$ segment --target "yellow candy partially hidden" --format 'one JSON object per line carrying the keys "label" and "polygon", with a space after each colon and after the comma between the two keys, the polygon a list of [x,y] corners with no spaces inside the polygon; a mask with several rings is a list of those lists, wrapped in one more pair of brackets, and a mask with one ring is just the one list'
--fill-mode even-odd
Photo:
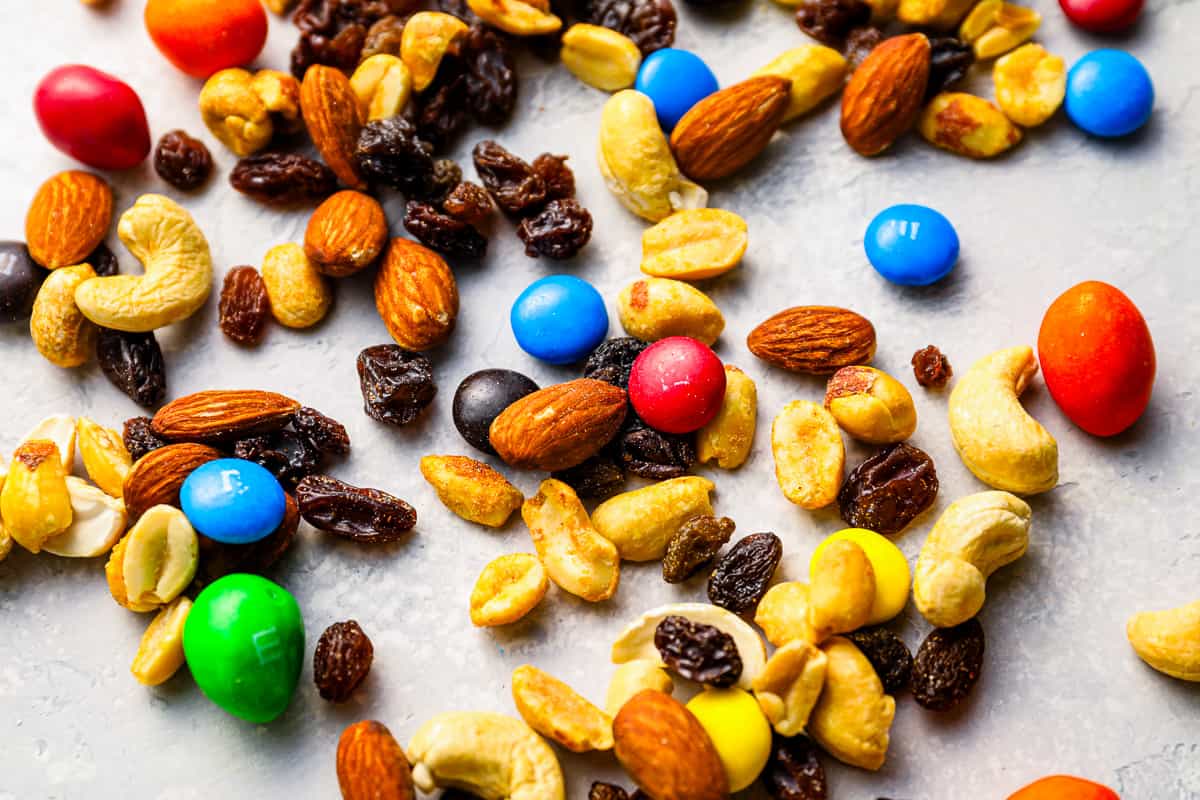
{"label": "yellow candy partially hidden", "polygon": [[911,572],[905,556],[897,546],[885,537],[873,531],[859,528],[847,528],[830,535],[815,550],[810,561],[810,573],[824,549],[833,541],[843,539],[851,541],[859,545],[867,555],[875,574],[876,582],[876,592],[869,621],[871,625],[881,624],[897,616],[904,608],[907,602],[911,583]]}
{"label": "yellow candy partially hidden", "polygon": [[750,693],[738,688],[720,689],[709,688],[697,695],[686,704],[687,709],[696,717],[711,739],[727,773],[731,792],[737,792],[751,785],[766,766],[771,751],[772,737],[771,728],[758,703]]}

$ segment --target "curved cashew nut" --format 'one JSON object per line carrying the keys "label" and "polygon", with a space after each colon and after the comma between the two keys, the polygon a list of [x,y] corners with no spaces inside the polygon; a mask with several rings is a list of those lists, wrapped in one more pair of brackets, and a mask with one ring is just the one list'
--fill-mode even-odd
{"label": "curved cashew nut", "polygon": [[1058,452],[1056,440],[1021,407],[1018,397],[1039,369],[1030,346],[1018,346],[997,351],[977,361],[955,387],[949,401],[950,427],[955,447],[964,463],[975,476],[993,488],[1024,494],[1034,494],[1054,488],[1058,480]]}
{"label": "curved cashew nut", "polygon": [[917,562],[914,586],[914,599],[919,611],[932,624],[938,627],[953,627],[975,617],[984,604],[986,579],[997,569],[1020,558],[1028,549],[1031,509],[1024,501],[1006,492],[993,491],[974,494],[955,501],[941,515],[923,545]]}
{"label": "curved cashew nut", "polygon": [[1200,682],[1200,600],[1171,610],[1136,613],[1127,623],[1127,636],[1136,653],[1152,668],[1175,678],[1191,682]]}
{"label": "curved cashew nut", "polygon": [[505,715],[485,712],[450,712],[434,716],[419,728],[408,745],[407,756],[412,765],[414,783],[423,792],[429,793],[440,787],[460,788],[473,793],[484,800],[565,800],[564,779],[557,758],[548,744],[523,722]]}
{"label": "curved cashew nut", "polygon": [[202,307],[209,296],[213,279],[211,255],[206,239],[188,212],[169,198],[155,194],[142,195],[120,218],[118,233],[123,243],[144,266],[145,275],[121,275],[91,278],[78,286],[75,292],[75,303],[86,317],[100,326],[130,332],[147,332],[185,319]]}

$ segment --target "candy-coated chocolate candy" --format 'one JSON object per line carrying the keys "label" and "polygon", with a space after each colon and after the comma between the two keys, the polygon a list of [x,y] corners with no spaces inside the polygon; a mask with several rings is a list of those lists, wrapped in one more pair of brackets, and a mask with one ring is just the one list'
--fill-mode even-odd
{"label": "candy-coated chocolate candy", "polygon": [[34,300],[46,273],[32,259],[25,244],[18,241],[0,241],[0,324],[27,321],[30,316]]}
{"label": "candy-coated chocolate candy", "polygon": [[250,574],[232,574],[215,581],[197,596],[184,627],[183,646],[188,667],[203,693],[213,702],[232,715],[254,723],[266,723],[278,717],[287,708],[299,678],[304,659],[305,639],[303,622],[298,604],[287,590],[267,579]]}
{"label": "candy-coated chocolate candy", "polygon": [[496,417],[515,401],[539,389],[535,382],[523,374],[508,369],[486,369],[475,372],[463,379],[456,391],[452,406],[453,421],[458,431],[469,444],[487,453],[496,453],[489,440],[490,426]]}
{"label": "candy-coated chocolate candy", "polygon": [[713,742],[728,776],[731,792],[737,792],[751,785],[762,771],[770,755],[772,740],[771,728],[757,701],[751,694],[739,688],[717,689],[709,688],[694,697],[685,706],[696,717]]}
{"label": "candy-coated chocolate candy", "polygon": [[635,89],[649,97],[653,103],[660,124],[668,133],[693,105],[718,90],[719,84],[714,74],[700,57],[689,51],[672,48],[663,48],[652,53],[643,60],[635,82]]}
{"label": "candy-coated chocolate candy", "polygon": [[953,226],[945,216],[930,207],[912,204],[902,204],[892,206],[880,212],[868,226],[864,239],[864,247],[869,261],[882,276],[897,284],[913,286],[929,285],[945,277],[954,268],[959,252],[959,239]]}
{"label": "candy-coated chocolate candy", "polygon": [[608,327],[608,316],[601,294],[588,282],[570,275],[552,275],[537,280],[524,290],[515,301],[511,311],[510,320],[514,334],[521,348],[535,357],[553,364],[571,364],[587,356],[605,337]]}
{"label": "candy-coated chocolate candy", "polygon": [[718,412],[724,397],[726,381],[724,368],[719,358],[704,344],[690,337],[676,336],[660,340],[651,345],[637,357],[631,369],[629,385],[629,399],[638,415],[653,428],[669,433],[687,433],[698,429],[708,423]]}
{"label": "candy-coated chocolate candy", "polygon": [[148,0],[143,14],[147,31],[160,52],[176,67],[191,76],[204,79],[221,69],[248,65],[258,56],[266,41],[268,30],[268,20],[260,0]]}
{"label": "candy-coated chocolate candy", "polygon": [[860,546],[871,564],[874,573],[876,585],[875,597],[868,624],[877,625],[892,619],[902,612],[908,600],[911,583],[911,571],[903,552],[892,542],[877,532],[860,528],[847,528],[830,535],[818,545],[811,558],[810,572],[828,545],[837,540],[848,540]]}
{"label": "candy-coated chocolate candy", "polygon": [[1144,6],[1144,0],[1059,0],[1060,7],[1071,22],[1086,30],[1102,33],[1119,31],[1129,27],[1137,20]]}
{"label": "candy-coated chocolate candy", "polygon": [[1086,54],[1073,65],[1067,76],[1065,107],[1068,117],[1081,129],[1096,136],[1110,138],[1125,136],[1142,127],[1150,117],[1154,102],[1154,88],[1148,72],[1139,60],[1127,52],[1113,49],[1099,49]]}
{"label": "candy-coated chocolate candy", "polygon": [[226,544],[244,544],[260,540],[275,531],[283,519],[286,509],[285,493],[275,476],[259,464],[236,458],[225,458],[209,462],[195,469],[186,479],[180,491],[181,507],[194,529],[212,539]]}
{"label": "candy-coated chocolate candy", "polygon": [[83,163],[99,169],[114,170],[128,169],[140,163],[149,153],[151,145],[148,124],[142,103],[133,89],[116,77],[84,65],[64,65],[48,73],[37,86],[34,96],[34,110],[44,135],[57,149]]}

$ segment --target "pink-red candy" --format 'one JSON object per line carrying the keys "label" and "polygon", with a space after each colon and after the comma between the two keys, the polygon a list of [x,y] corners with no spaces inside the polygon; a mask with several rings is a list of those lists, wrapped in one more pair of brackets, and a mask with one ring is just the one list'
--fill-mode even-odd
{"label": "pink-red candy", "polygon": [[636,413],[651,427],[667,433],[686,433],[699,429],[710,421],[720,409],[724,397],[726,382],[723,364],[709,347],[690,337],[675,336],[663,339],[651,345],[637,357],[631,369],[629,385],[629,399]]}
{"label": "pink-red candy", "polygon": [[1071,22],[1083,29],[1100,33],[1107,33],[1121,31],[1131,26],[1139,17],[1144,5],[1144,0],[1059,0],[1060,7]]}
{"label": "pink-red candy", "polygon": [[151,145],[149,129],[143,105],[134,90],[116,77],[84,65],[65,65],[50,71],[37,86],[34,97],[34,110],[43,133],[56,148],[86,165],[99,169],[116,170],[128,169],[142,162],[149,153]]}

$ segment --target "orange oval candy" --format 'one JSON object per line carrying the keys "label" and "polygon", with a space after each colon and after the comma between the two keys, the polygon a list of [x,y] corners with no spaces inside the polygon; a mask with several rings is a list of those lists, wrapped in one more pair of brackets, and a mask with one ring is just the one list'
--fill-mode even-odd
{"label": "orange oval candy", "polygon": [[1040,779],[1011,795],[1007,800],[1120,800],[1120,796],[1107,787],[1081,778],[1064,775],[1055,775]]}
{"label": "orange oval candy", "polygon": [[157,47],[174,66],[191,76],[204,79],[221,69],[246,65],[258,56],[266,41],[268,21],[260,0],[148,0],[144,14],[144,21],[148,32]]}

